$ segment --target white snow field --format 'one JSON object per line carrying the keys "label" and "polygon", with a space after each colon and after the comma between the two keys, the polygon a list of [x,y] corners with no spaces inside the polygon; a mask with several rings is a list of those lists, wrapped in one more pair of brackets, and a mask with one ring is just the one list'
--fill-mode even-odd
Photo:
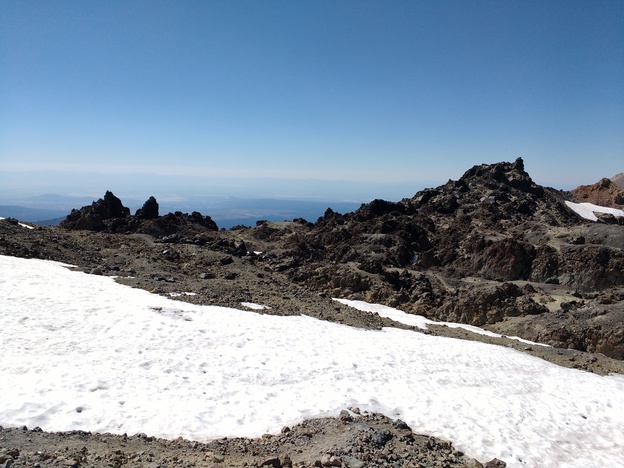
{"label": "white snow field", "polygon": [[604,207],[585,202],[581,203],[574,203],[569,201],[565,201],[566,205],[574,211],[580,216],[585,219],[593,221],[597,221],[598,219],[595,213],[602,213],[611,214],[616,217],[624,217],[624,211],[619,209]]}
{"label": "white snow field", "polygon": [[622,466],[624,455],[624,375],[601,376],[558,366],[507,348],[395,329],[363,330],[302,316],[282,317],[218,307],[192,305],[116,284],[112,278],[71,271],[58,263],[0,256],[0,426],[38,426],[49,431],[80,429],[90,431],[152,435],[207,440],[223,436],[258,436],[315,416],[334,415],[351,406],[405,420],[414,431],[451,440],[457,448],[484,462],[498,456],[511,466],[570,467]]}

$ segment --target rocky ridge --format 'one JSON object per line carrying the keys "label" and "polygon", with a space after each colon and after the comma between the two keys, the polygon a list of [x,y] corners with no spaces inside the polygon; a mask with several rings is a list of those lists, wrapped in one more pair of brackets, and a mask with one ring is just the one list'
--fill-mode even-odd
{"label": "rocky ridge", "polygon": [[588,185],[580,186],[571,191],[573,202],[580,203],[586,202],[601,206],[617,208],[624,206],[624,189],[618,185],[615,181],[607,178],[603,178],[593,185]]}
{"label": "rocky ridge", "polygon": [[335,297],[344,297],[382,303],[438,320],[454,320],[478,326],[488,325],[504,334],[511,334],[561,347],[603,353],[618,359],[624,358],[624,343],[618,337],[624,336],[622,307],[616,306],[624,299],[624,231],[621,226],[587,222],[581,219],[565,205],[565,193],[536,185],[524,170],[523,162],[519,158],[516,162],[474,166],[461,178],[434,189],[428,189],[398,203],[376,200],[345,216],[329,210],[314,224],[299,219],[289,223],[260,223],[255,228],[241,229],[234,233],[248,243],[260,244],[263,254],[260,259],[295,283]]}

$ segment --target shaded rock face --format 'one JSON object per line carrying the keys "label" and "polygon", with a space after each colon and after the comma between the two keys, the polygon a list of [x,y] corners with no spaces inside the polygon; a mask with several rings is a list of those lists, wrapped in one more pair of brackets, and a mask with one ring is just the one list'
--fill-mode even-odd
{"label": "shaded rock face", "polygon": [[126,217],[130,215],[130,210],[123,205],[120,199],[115,196],[111,191],[107,191],[103,199],[98,202],[104,207],[103,219],[114,218],[122,218]]}
{"label": "shaded rock face", "polygon": [[130,210],[123,205],[120,199],[115,196],[112,192],[106,191],[104,197],[94,202],[90,206],[86,206],[78,210],[74,209],[60,225],[62,228],[71,229],[97,231],[109,230],[113,226],[122,223],[124,219],[130,216]]}
{"label": "shaded rock face", "polygon": [[573,284],[581,291],[587,291],[600,290],[615,286],[620,286],[624,284],[624,249],[612,248],[599,245],[591,245],[587,246],[566,246],[561,255],[567,259],[562,271],[562,276],[568,284]]}
{"label": "shaded rock face", "polygon": [[83,230],[116,233],[142,233],[152,235],[156,237],[173,236],[169,241],[185,241],[192,242],[190,238],[199,243],[196,237],[207,231],[218,231],[217,225],[209,216],[205,216],[198,212],[194,212],[190,215],[180,212],[159,216],[159,204],[153,196],[149,198],[133,217],[119,199],[108,190],[103,198],[78,210],[74,209],[59,226],[66,229],[75,230]]}
{"label": "shaded rock face", "polygon": [[206,231],[218,231],[217,225],[209,216],[205,216],[198,212],[188,214],[177,211],[177,212],[151,219],[141,224],[134,232],[139,232],[152,235],[156,237],[166,237],[165,241],[172,242],[201,243],[206,241],[200,238],[201,234]]}
{"label": "shaded rock face", "polygon": [[500,241],[493,243],[482,250],[475,252],[474,259],[474,264],[475,270],[481,272],[485,278],[500,281],[506,281],[520,279],[526,279],[530,276],[533,261],[535,258],[535,252],[533,246],[510,239],[505,239]]}
{"label": "shaded rock face", "polygon": [[144,204],[142,208],[137,210],[135,216],[140,219],[155,219],[159,217],[159,207],[158,203],[154,197],[150,195],[150,197]]}
{"label": "shaded rock face", "polygon": [[580,186],[571,191],[573,201],[577,203],[586,202],[601,206],[618,208],[624,205],[624,190],[617,184],[608,178],[604,178],[592,185]]}
{"label": "shaded rock face", "polygon": [[524,297],[523,292],[519,287],[511,283],[504,283],[491,290],[474,292],[466,291],[462,292],[455,300],[446,302],[440,309],[437,318],[441,320],[464,323],[479,326],[496,323],[507,317],[512,317],[543,314],[548,310],[530,298]]}

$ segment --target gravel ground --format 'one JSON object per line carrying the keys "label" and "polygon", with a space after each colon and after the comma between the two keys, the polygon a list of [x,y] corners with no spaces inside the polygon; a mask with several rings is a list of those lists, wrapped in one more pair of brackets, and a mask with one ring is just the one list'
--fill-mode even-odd
{"label": "gravel ground", "polygon": [[314,466],[361,467],[460,467],[505,466],[496,460],[483,464],[454,449],[451,443],[430,437],[414,434],[406,424],[399,420],[393,421],[380,414],[360,414],[357,408],[342,411],[339,417],[308,420],[292,428],[284,427],[280,434],[268,434],[256,439],[234,438],[222,438],[206,444],[181,439],[171,440],[158,439],[141,434],[131,436],[82,432],[48,433],[39,429],[15,428],[0,429],[0,465],[8,467],[44,467],[49,466],[72,467],[166,467],[171,466],[194,467],[289,467],[293,466],[310,467]]}

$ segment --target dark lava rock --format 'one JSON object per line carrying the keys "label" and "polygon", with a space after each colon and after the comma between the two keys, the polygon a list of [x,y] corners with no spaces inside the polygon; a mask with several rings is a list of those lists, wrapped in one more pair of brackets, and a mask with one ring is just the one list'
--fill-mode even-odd
{"label": "dark lava rock", "polygon": [[495,458],[490,461],[489,461],[485,464],[485,468],[504,468],[508,465],[503,461],[496,458]]}
{"label": "dark lava rock", "polygon": [[481,252],[476,252],[474,256],[475,265],[475,269],[483,277],[500,281],[505,281],[528,278],[535,255],[533,247],[525,243],[516,241],[515,239],[504,239],[500,241],[492,243]]}
{"label": "dark lava rock", "polygon": [[89,206],[85,206],[79,210],[75,209],[58,225],[64,229],[77,230],[102,231],[112,233],[139,233],[148,234],[169,242],[182,242],[193,243],[196,235],[209,231],[218,231],[218,226],[209,216],[205,216],[198,212],[194,212],[189,215],[181,212],[169,213],[163,216],[158,216],[159,208],[158,203],[154,197],[150,197],[134,216],[130,216],[130,210],[123,206],[122,202],[108,190],[103,199],[100,199]]}
{"label": "dark lava rock", "polygon": [[505,283],[490,290],[470,291],[464,291],[444,303],[439,309],[432,313],[437,320],[465,323],[478,326],[500,322],[506,317],[515,317],[529,315],[537,315],[548,312],[547,308],[524,295],[521,289],[513,283]]}
{"label": "dark lava rock", "polygon": [[107,191],[104,197],[92,203],[92,205],[83,207],[79,210],[74,209],[58,226],[67,229],[98,231],[113,230],[115,226],[122,224],[126,218],[130,216],[130,210],[122,204],[121,200],[115,196],[112,192]]}
{"label": "dark lava rock", "polygon": [[154,197],[150,195],[150,197],[144,204],[142,208],[137,210],[135,216],[140,219],[155,219],[159,217],[159,207],[158,203]]}
{"label": "dark lava rock", "polygon": [[217,225],[209,216],[205,216],[198,212],[188,214],[177,211],[154,219],[146,220],[136,226],[129,224],[127,232],[135,232],[149,234],[158,237],[177,235],[175,239],[169,240],[175,242],[194,243],[195,235],[210,231],[218,231]]}
{"label": "dark lava rock", "polygon": [[[466,171],[460,179],[435,188],[426,189],[398,202],[375,200],[352,213],[340,214],[329,209],[314,224],[262,222],[248,231],[247,243],[260,242],[266,246],[262,259],[273,272],[282,274],[292,281],[324,294],[381,303],[435,319],[455,321],[477,325],[493,324],[519,317],[540,317],[549,310],[545,305],[536,301],[537,292],[524,292],[510,282],[525,281],[566,287],[583,294],[624,286],[624,230],[616,224],[590,223],[581,219],[565,205],[567,193],[536,184],[525,170],[523,159],[512,162],[477,165]],[[588,341],[581,326],[571,330],[571,338],[550,340],[575,346]],[[602,347],[618,355],[615,335]],[[494,283],[466,283],[463,278],[480,278]],[[458,291],[448,286],[447,280],[463,283]]]}
{"label": "dark lava rock", "polygon": [[389,441],[393,438],[393,434],[390,431],[386,430],[382,430],[378,431],[375,431],[371,437],[371,441],[376,445],[380,447],[383,447]]}

